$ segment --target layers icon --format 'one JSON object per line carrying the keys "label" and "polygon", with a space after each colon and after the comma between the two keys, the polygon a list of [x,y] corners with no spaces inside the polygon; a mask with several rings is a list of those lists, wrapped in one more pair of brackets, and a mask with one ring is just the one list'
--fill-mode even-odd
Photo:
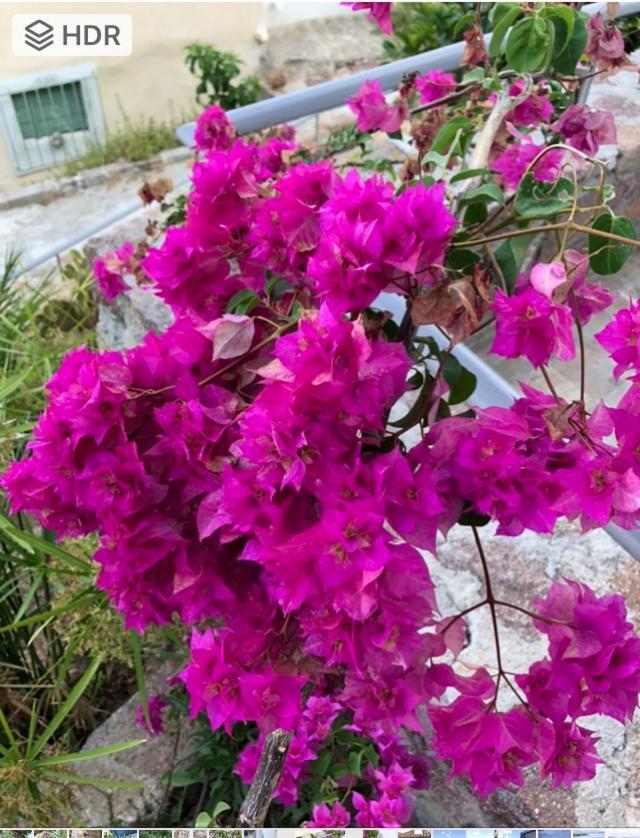
{"label": "layers icon", "polygon": [[38,19],[25,26],[25,44],[33,49],[37,51],[42,51],[53,44],[54,38],[54,27],[42,19]]}

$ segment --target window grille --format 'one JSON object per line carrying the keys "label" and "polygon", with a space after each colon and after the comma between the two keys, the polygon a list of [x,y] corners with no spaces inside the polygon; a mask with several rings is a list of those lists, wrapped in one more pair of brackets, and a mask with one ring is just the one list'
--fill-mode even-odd
{"label": "window grille", "polygon": [[0,119],[16,173],[24,174],[62,165],[82,157],[91,147],[104,141],[104,122],[94,65],[75,65],[67,68],[32,75],[9,78],[0,82]]}

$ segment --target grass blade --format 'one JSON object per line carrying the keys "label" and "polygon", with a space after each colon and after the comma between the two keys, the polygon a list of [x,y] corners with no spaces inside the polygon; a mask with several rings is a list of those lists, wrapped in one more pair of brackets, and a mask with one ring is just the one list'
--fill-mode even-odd
{"label": "grass blade", "polygon": [[140,789],[145,787],[145,783],[92,778],[55,771],[44,771],[42,775],[53,781],[63,781],[76,784],[87,785],[91,785],[99,788],[114,789]]}
{"label": "grass blade", "polygon": [[35,764],[39,766],[54,766],[68,764],[97,758],[110,755],[139,746],[148,740],[142,738],[124,742],[75,753],[54,756],[38,759]]}
{"label": "grass blade", "polygon": [[49,723],[32,748],[28,755],[32,759],[38,755],[64,721],[82,695],[99,668],[102,662],[101,657],[95,657],[73,688],[53,718]]}

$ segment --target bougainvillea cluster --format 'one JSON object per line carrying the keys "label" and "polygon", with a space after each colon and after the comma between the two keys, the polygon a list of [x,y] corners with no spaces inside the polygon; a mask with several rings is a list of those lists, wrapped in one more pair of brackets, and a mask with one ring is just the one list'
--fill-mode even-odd
{"label": "bougainvillea cluster", "polygon": [[[127,290],[123,275],[139,270],[176,318],[167,330],[122,353],[74,350],[48,384],[48,405],[22,458],[3,476],[15,511],[29,512],[61,538],[98,533],[98,584],[137,632],[178,618],[191,629],[189,661],[181,675],[194,714],[206,712],[212,728],[232,732],[236,723],[255,722],[258,737],[244,749],[235,771],[250,784],[267,737],[275,728],[293,732],[275,799],[291,806],[340,730],[371,747],[369,761],[350,763],[313,809],[311,825],[393,827],[409,821],[416,790],[428,786],[428,762],[410,751],[406,730],[429,738],[433,752],[484,795],[522,780],[532,765],[555,786],[591,779],[600,760],[586,717],[601,713],[622,722],[633,716],[640,690],[640,645],[620,595],[599,596],[581,582],[560,580],[525,613],[548,641],[547,655],[513,678],[501,667],[459,670],[455,661],[464,641],[464,615],[440,616],[427,553],[455,526],[493,522],[501,536],[552,532],[559,519],[578,520],[583,530],[612,523],[628,529],[640,524],[640,308],[635,302],[619,311],[596,337],[615,362],[615,376],[631,374],[629,388],[617,407],[593,406],[525,385],[512,407],[456,411],[448,363],[455,339],[426,359],[414,341],[416,325],[465,322],[464,335],[485,315],[496,324],[492,351],[507,358],[524,358],[544,372],[549,361],[569,361],[578,353],[583,325],[614,303],[602,284],[587,281],[589,258],[564,244],[551,262],[538,261],[508,282],[497,264],[472,249],[486,223],[460,216],[445,177],[419,175],[402,183],[306,156],[289,128],[264,138],[239,138],[227,114],[215,105],[205,110],[194,132],[198,154],[184,225],[174,226],[136,264],[132,245],[96,262],[96,278],[107,299]],[[482,115],[504,94],[515,102],[486,162],[510,194],[531,174],[535,188],[553,189],[575,149],[590,155],[613,136],[610,117],[580,104],[552,105],[551,80],[543,78],[527,97],[524,79],[498,91],[469,84]],[[396,103],[388,103],[378,82],[367,83],[350,102],[361,131],[396,131],[431,105],[442,125],[451,114],[441,101],[464,84],[439,70],[404,83]],[[409,313],[396,327],[375,305],[381,292],[396,294]],[[590,28],[590,51],[600,57],[616,43],[609,29],[598,22]],[[164,702],[156,696],[142,721],[153,735],[161,730]],[[389,4],[354,3],[390,31]],[[475,267],[453,265],[450,256],[463,244]],[[487,598],[475,607],[510,608],[494,598],[488,581]],[[521,701],[510,707],[497,700],[511,689]],[[542,124],[557,143],[530,134]],[[455,154],[443,171],[454,172]]]}

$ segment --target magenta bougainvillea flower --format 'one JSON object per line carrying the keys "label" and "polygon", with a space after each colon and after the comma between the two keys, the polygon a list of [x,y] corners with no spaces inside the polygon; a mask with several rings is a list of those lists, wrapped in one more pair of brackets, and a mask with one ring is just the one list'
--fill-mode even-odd
{"label": "magenta bougainvillea flower", "polygon": [[393,133],[399,130],[402,124],[408,117],[408,109],[405,101],[401,100],[393,105],[387,104],[380,81],[366,81],[347,104],[356,117],[358,129],[365,132],[382,131]]}
{"label": "magenta bougainvillea flower", "polygon": [[[535,179],[544,182],[550,182],[557,178],[564,156],[562,149],[551,149],[543,154],[544,146],[537,144],[531,140],[527,139],[522,142],[514,142],[509,145],[506,150],[492,161],[490,165],[491,170],[499,174],[507,187],[515,190],[518,186],[526,171],[529,170]],[[539,159],[534,163],[539,154]]]}
{"label": "magenta bougainvillea flower", "polygon": [[562,262],[554,262],[552,263],[539,263],[532,267],[529,279],[532,287],[537,291],[552,300],[555,289],[562,287],[567,281],[567,275],[565,267]]}
{"label": "magenta bougainvillea flower", "polygon": [[129,286],[125,280],[126,276],[132,274],[134,269],[134,246],[130,243],[126,243],[121,247],[101,258],[94,260],[92,267],[94,277],[99,288],[106,301],[110,302],[122,293],[126,292]]}
{"label": "magenta bougainvillea flower", "polygon": [[[537,126],[543,123],[548,123],[553,114],[553,106],[548,98],[539,92],[533,92],[510,112],[508,119],[518,126]],[[521,94],[525,86],[524,80],[518,80],[511,85],[509,89],[509,95],[515,97]]]}
{"label": "magenta bougainvillea flower", "polygon": [[196,149],[201,152],[218,151],[226,151],[230,148],[237,136],[235,129],[225,112],[217,103],[207,107],[197,119],[195,128],[194,141]]}
{"label": "magenta bougainvillea flower", "polygon": [[[304,804],[301,787],[338,764],[336,783],[313,806],[309,827],[398,827],[410,821],[417,791],[429,785],[429,761],[411,750],[408,730],[429,738],[432,751],[482,796],[521,783],[533,764],[553,787],[593,778],[600,760],[588,717],[596,714],[627,723],[634,715],[640,692],[640,644],[621,598],[563,578],[527,607],[513,605],[545,641],[546,651],[516,674],[457,660],[465,645],[465,614],[441,615],[429,558],[454,526],[490,523],[499,537],[552,532],[560,520],[576,521],[583,531],[612,524],[629,530],[640,527],[640,303],[629,303],[596,336],[615,363],[615,376],[629,373],[628,390],[615,407],[557,391],[547,370],[549,395],[522,383],[522,395],[508,407],[467,406],[471,376],[459,366],[453,322],[470,322],[465,335],[496,323],[492,351],[506,358],[525,358],[535,367],[575,357],[579,327],[614,302],[612,293],[588,280],[589,257],[560,243],[557,254],[521,273],[498,270],[485,246],[527,230],[499,213],[521,211],[510,195],[527,172],[549,183],[578,156],[534,141],[514,125],[549,128],[552,105],[540,86],[506,120],[491,167],[488,214],[460,211],[453,178],[474,123],[488,110],[489,92],[474,82],[450,155],[429,155],[430,144],[458,104],[432,109],[420,123],[426,141],[396,176],[367,172],[368,158],[351,168],[299,144],[290,125],[261,136],[238,137],[225,113],[215,105],[202,114],[196,131],[197,154],[184,222],[170,227],[149,248],[126,246],[96,263],[96,277],[109,296],[122,292],[139,268],[174,315],[172,325],[122,352],[71,351],[46,387],[46,406],[21,457],[1,478],[15,512],[29,513],[59,538],[93,535],[98,584],[133,631],[179,623],[189,647],[179,681],[189,697],[191,715],[205,714],[212,729],[236,736],[239,723],[252,733],[234,768],[241,782],[252,783],[270,732],[283,728],[291,739],[273,798],[288,808]],[[367,83],[350,103],[361,130],[397,131],[416,97],[428,104],[457,88],[453,75],[436,71],[403,80],[400,102],[388,106],[379,83]],[[607,119],[581,105],[557,114],[556,129],[576,148],[595,148],[611,134]],[[149,734],[161,731],[166,699],[153,696]],[[357,4],[388,28],[390,4]],[[445,344],[417,330],[435,324]],[[509,606],[486,596],[472,608]],[[501,690],[517,691],[521,700],[510,707]],[[405,318],[391,318],[392,302],[405,308]],[[507,196],[496,200],[496,181]]]}
{"label": "magenta bougainvillea flower", "polygon": [[332,828],[349,827],[351,820],[351,815],[338,800],[332,804],[322,804],[313,806],[313,815],[312,820],[306,822],[307,828]]}
{"label": "magenta bougainvillea flower", "polygon": [[562,115],[551,127],[558,131],[572,147],[589,155],[596,155],[601,144],[615,144],[617,138],[615,125],[612,114],[608,111],[592,108],[587,105],[570,105]]}
{"label": "magenta bougainvillea flower", "polygon": [[142,706],[137,707],[135,713],[135,717],[137,724],[145,730],[152,737],[158,736],[164,732],[164,722],[163,715],[165,710],[169,705],[169,700],[163,695],[150,696],[147,704],[148,714],[148,722]]}
{"label": "magenta bougainvillea flower", "polygon": [[596,339],[616,363],[614,374],[617,379],[624,373],[631,370],[638,371],[640,364],[640,301],[617,312],[613,320],[595,336]]}
{"label": "magenta bougainvillea flower", "polygon": [[371,20],[376,23],[382,32],[388,35],[393,35],[393,27],[391,15],[393,3],[389,2],[344,2],[340,5],[349,6],[355,11],[367,11],[367,17]]}
{"label": "magenta bougainvillea flower", "polygon": [[599,12],[590,17],[587,25],[588,37],[585,53],[598,68],[609,70],[630,63],[625,53],[624,40],[620,31],[615,25],[606,23],[602,14]]}
{"label": "magenta bougainvillea flower", "polygon": [[428,104],[446,96],[457,88],[456,81],[454,76],[448,73],[437,70],[433,70],[417,78],[415,82],[421,104]]}
{"label": "magenta bougainvillea flower", "polygon": [[546,364],[553,355],[564,362],[576,356],[572,332],[573,322],[570,309],[565,305],[558,305],[551,303],[547,295],[532,287],[510,297],[497,288],[494,300],[494,306],[496,313],[496,336],[490,351],[508,358],[525,357],[535,366]]}

